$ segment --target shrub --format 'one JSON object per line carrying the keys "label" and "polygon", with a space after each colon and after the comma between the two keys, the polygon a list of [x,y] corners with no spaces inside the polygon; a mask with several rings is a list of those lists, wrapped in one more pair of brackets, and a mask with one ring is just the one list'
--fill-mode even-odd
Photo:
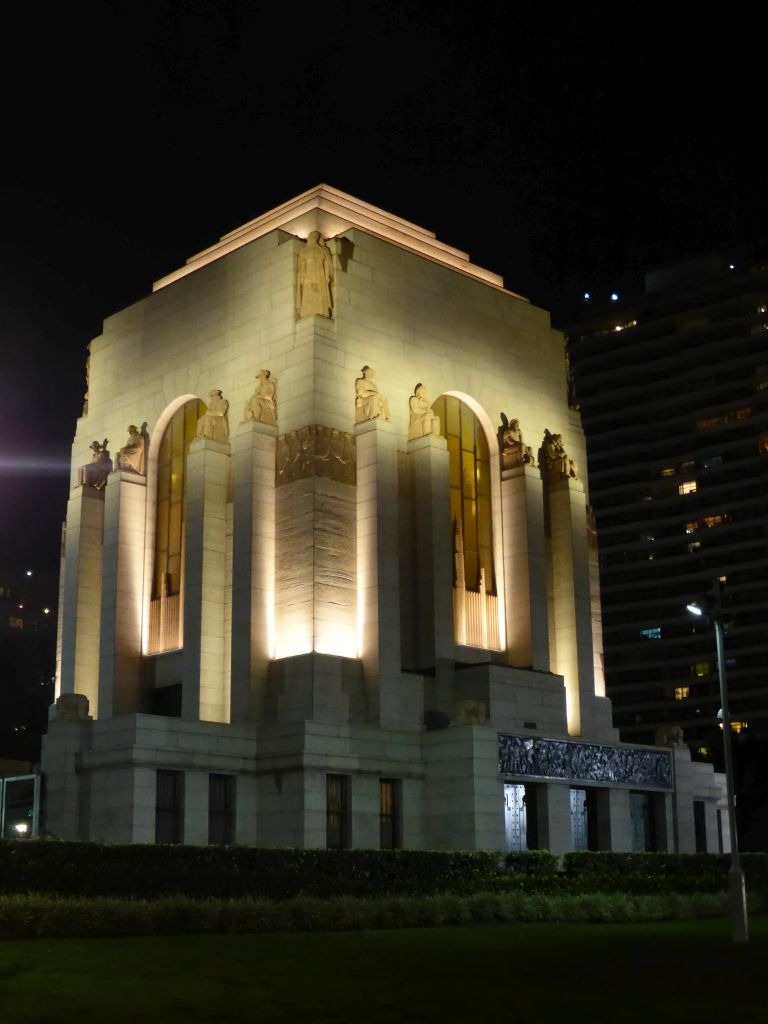
{"label": "shrub", "polygon": [[[563,867],[570,891],[607,891],[639,894],[668,893],[720,893],[727,887],[727,876],[731,861],[729,855],[644,853],[580,852],[564,855]],[[765,892],[768,887],[768,854],[746,854],[742,859],[748,889],[754,888],[756,892]]]}
{"label": "shrub", "polygon": [[42,840],[33,842],[0,841],[0,892],[35,892],[62,895],[110,896],[156,898],[169,895],[228,898],[251,896],[285,899],[303,895],[320,897],[394,894],[427,895],[444,892],[464,894],[490,888],[502,871],[499,855],[490,852],[277,850],[242,847],[202,847],[147,845],[113,845]]}
{"label": "shrub", "polygon": [[136,936],[208,933],[254,933],[302,931],[342,931],[378,928],[402,928],[493,923],[578,922],[617,923],[723,916],[727,908],[724,894],[641,896],[600,893],[573,895],[514,894],[502,895],[486,893],[466,896],[441,895],[425,897],[403,896],[362,899],[343,897],[326,901],[306,896],[280,902],[248,898],[233,900],[194,900],[180,895],[148,901],[107,898],[58,898],[42,895],[0,896],[0,939]]}
{"label": "shrub", "polygon": [[[317,898],[403,896],[466,896],[483,892],[502,897],[518,894],[568,895],[618,893],[643,895],[723,893],[727,884],[728,856],[643,853],[570,853],[559,859],[545,851],[527,851],[502,857],[493,852],[272,850],[238,847],[205,847],[142,845],[125,846],[45,840],[26,842],[0,840],[0,893],[37,893],[64,896],[114,897],[154,899],[178,895],[193,898],[290,900],[303,896]],[[768,893],[768,854],[748,854],[743,857],[748,892]]]}
{"label": "shrub", "polygon": [[545,850],[527,850],[518,852],[511,852],[506,855],[505,862],[507,869],[515,873],[539,878],[552,877],[560,870],[560,858]]}

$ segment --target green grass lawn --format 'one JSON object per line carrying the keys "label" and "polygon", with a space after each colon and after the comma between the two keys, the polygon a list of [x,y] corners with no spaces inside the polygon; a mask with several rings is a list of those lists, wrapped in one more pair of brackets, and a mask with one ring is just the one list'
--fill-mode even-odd
{"label": "green grass lawn", "polygon": [[0,943],[0,1020],[11,1024],[161,1021],[165,1024],[258,1022],[354,1022],[360,1024],[387,1022],[481,1022],[508,1024],[590,1021],[651,1024],[657,1020],[696,1024],[768,1020],[768,916],[753,918],[751,944],[737,947],[730,942],[727,924],[723,919],[640,925],[519,925],[346,933],[230,935],[88,940],[37,940]]}

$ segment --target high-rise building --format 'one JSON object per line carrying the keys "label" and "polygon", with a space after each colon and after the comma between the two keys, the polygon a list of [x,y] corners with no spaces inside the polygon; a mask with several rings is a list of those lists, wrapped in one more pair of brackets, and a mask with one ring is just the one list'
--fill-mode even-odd
{"label": "high-rise building", "polygon": [[57,581],[54,575],[29,569],[21,572],[0,572],[0,776],[6,770],[3,761],[18,761],[17,768],[25,763],[29,765],[39,762],[41,740],[47,720],[47,709],[52,699],[55,662]]}
{"label": "high-rise building", "polygon": [[90,347],[89,392],[76,432],[62,566],[57,697],[44,747],[44,829],[56,835],[117,841],[243,842],[266,846],[657,849],[725,846],[722,779],[677,744],[620,745],[603,688],[597,573],[587,502],[584,447],[579,415],[567,405],[564,340],[547,316],[432,233],[323,185],[230,233],[155,285],[152,295],[110,318]]}
{"label": "high-rise building", "polygon": [[609,299],[599,309],[587,307],[568,331],[570,364],[585,431],[590,463],[590,492],[598,530],[607,692],[613,702],[614,720],[625,742],[651,742],[659,729],[680,728],[695,757],[719,760],[718,715],[720,704],[715,646],[710,628],[687,613],[685,604],[705,596],[714,578],[721,581],[726,632],[725,645],[730,711],[738,748],[747,738],[768,733],[768,304],[768,252],[765,248],[724,255],[710,255],[646,274],[645,293],[634,299]]}

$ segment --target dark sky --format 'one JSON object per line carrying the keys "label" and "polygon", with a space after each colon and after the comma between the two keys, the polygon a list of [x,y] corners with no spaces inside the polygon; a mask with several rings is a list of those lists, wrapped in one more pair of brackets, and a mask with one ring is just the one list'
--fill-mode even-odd
{"label": "dark sky", "polygon": [[299,5],[215,0],[104,1],[4,13],[2,159],[0,180],[0,567],[48,567],[57,559],[59,523],[65,514],[67,456],[82,401],[85,348],[105,317],[149,292],[150,283],[229,230],[323,180],[426,227],[504,277],[508,286],[567,317],[585,287],[600,295],[637,274],[643,265],[766,236],[764,32],[744,3],[706,6],[686,0],[473,3],[326,1],[302,9]]}

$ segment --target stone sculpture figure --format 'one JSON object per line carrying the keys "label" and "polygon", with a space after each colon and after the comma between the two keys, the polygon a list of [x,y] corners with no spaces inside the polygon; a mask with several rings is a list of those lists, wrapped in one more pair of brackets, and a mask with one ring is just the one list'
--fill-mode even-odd
{"label": "stone sculpture figure", "polygon": [[299,318],[315,315],[331,318],[333,305],[332,294],[333,270],[333,257],[326,243],[318,231],[312,231],[298,258],[297,291],[297,308]]}
{"label": "stone sculpture figure", "polygon": [[113,468],[110,454],[107,448],[108,442],[106,437],[101,445],[98,441],[91,442],[90,449],[93,453],[91,463],[81,468],[80,473],[80,485],[92,487],[97,490],[103,489],[107,483],[107,479]]}
{"label": "stone sculpture figure", "polygon": [[518,418],[510,420],[502,411],[500,425],[497,432],[499,443],[502,470],[516,468],[526,464],[535,464],[531,447],[524,444]]}
{"label": "stone sculpture figure", "polygon": [[313,444],[313,455],[315,467],[315,473],[318,475],[325,475],[332,456],[332,431],[327,428],[317,426],[314,431]]}
{"label": "stone sculpture figure", "polygon": [[83,397],[83,406],[82,415],[83,417],[88,415],[90,380],[90,353],[86,359],[85,368],[85,391]]}
{"label": "stone sculpture figure", "polygon": [[271,376],[271,371],[262,368],[256,375],[257,385],[255,391],[246,403],[244,411],[244,421],[254,420],[267,424],[274,425],[277,419],[276,410],[276,400],[277,380]]}
{"label": "stone sculpture figure", "polygon": [[389,420],[389,409],[387,401],[380,393],[377,386],[373,380],[374,369],[366,364],[361,370],[362,376],[356,379],[355,384],[356,424],[381,417],[385,420]]}
{"label": "stone sculpture figure", "polygon": [[573,478],[577,479],[577,471],[575,462],[569,457],[565,448],[560,434],[553,434],[546,428],[541,451],[541,464],[545,471],[548,478],[552,480]]}
{"label": "stone sculpture figure", "polygon": [[196,434],[196,439],[204,438],[227,444],[229,439],[229,430],[227,416],[229,405],[228,401],[223,399],[221,389],[212,389],[209,393],[208,409],[198,420]]}
{"label": "stone sculpture figure", "polygon": [[576,410],[580,410],[580,403],[577,396],[575,383],[572,372],[569,353],[566,351],[565,356],[568,402],[569,408]]}
{"label": "stone sculpture figure", "polygon": [[636,750],[612,746],[537,738],[533,739],[497,733],[499,746],[499,765],[502,772],[510,774],[625,784],[638,786],[647,785],[670,789],[672,780],[671,757],[667,752]]}
{"label": "stone sculpture figure", "polygon": [[431,434],[438,437],[440,430],[440,419],[433,411],[426,394],[426,389],[421,382],[415,386],[413,395],[409,398],[409,407],[410,415],[408,437],[412,439]]}
{"label": "stone sculpture figure", "polygon": [[296,431],[278,438],[277,442],[276,461],[276,480],[278,484],[292,481],[296,476],[296,467],[298,463],[299,444]]}
{"label": "stone sculpture figure", "polygon": [[658,746],[685,747],[684,733],[682,727],[665,725],[660,727],[655,730],[654,741]]}
{"label": "stone sculpture figure", "polygon": [[334,428],[331,431],[331,457],[339,464],[339,472],[344,479],[347,472],[346,468],[351,466],[354,470],[356,453],[355,446],[355,441],[353,435]]}
{"label": "stone sculpture figure", "polygon": [[456,702],[455,715],[455,723],[458,725],[483,725],[487,720],[487,710],[485,702],[470,700],[461,700]]}
{"label": "stone sculpture figure", "polygon": [[146,452],[148,438],[145,423],[141,429],[131,423],[128,428],[128,441],[117,453],[117,468],[129,471],[145,476]]}
{"label": "stone sculpture figure", "polygon": [[324,477],[348,484],[354,484],[356,475],[355,442],[353,435],[320,425],[308,425],[277,438],[276,468],[276,482],[278,486],[311,477]]}

